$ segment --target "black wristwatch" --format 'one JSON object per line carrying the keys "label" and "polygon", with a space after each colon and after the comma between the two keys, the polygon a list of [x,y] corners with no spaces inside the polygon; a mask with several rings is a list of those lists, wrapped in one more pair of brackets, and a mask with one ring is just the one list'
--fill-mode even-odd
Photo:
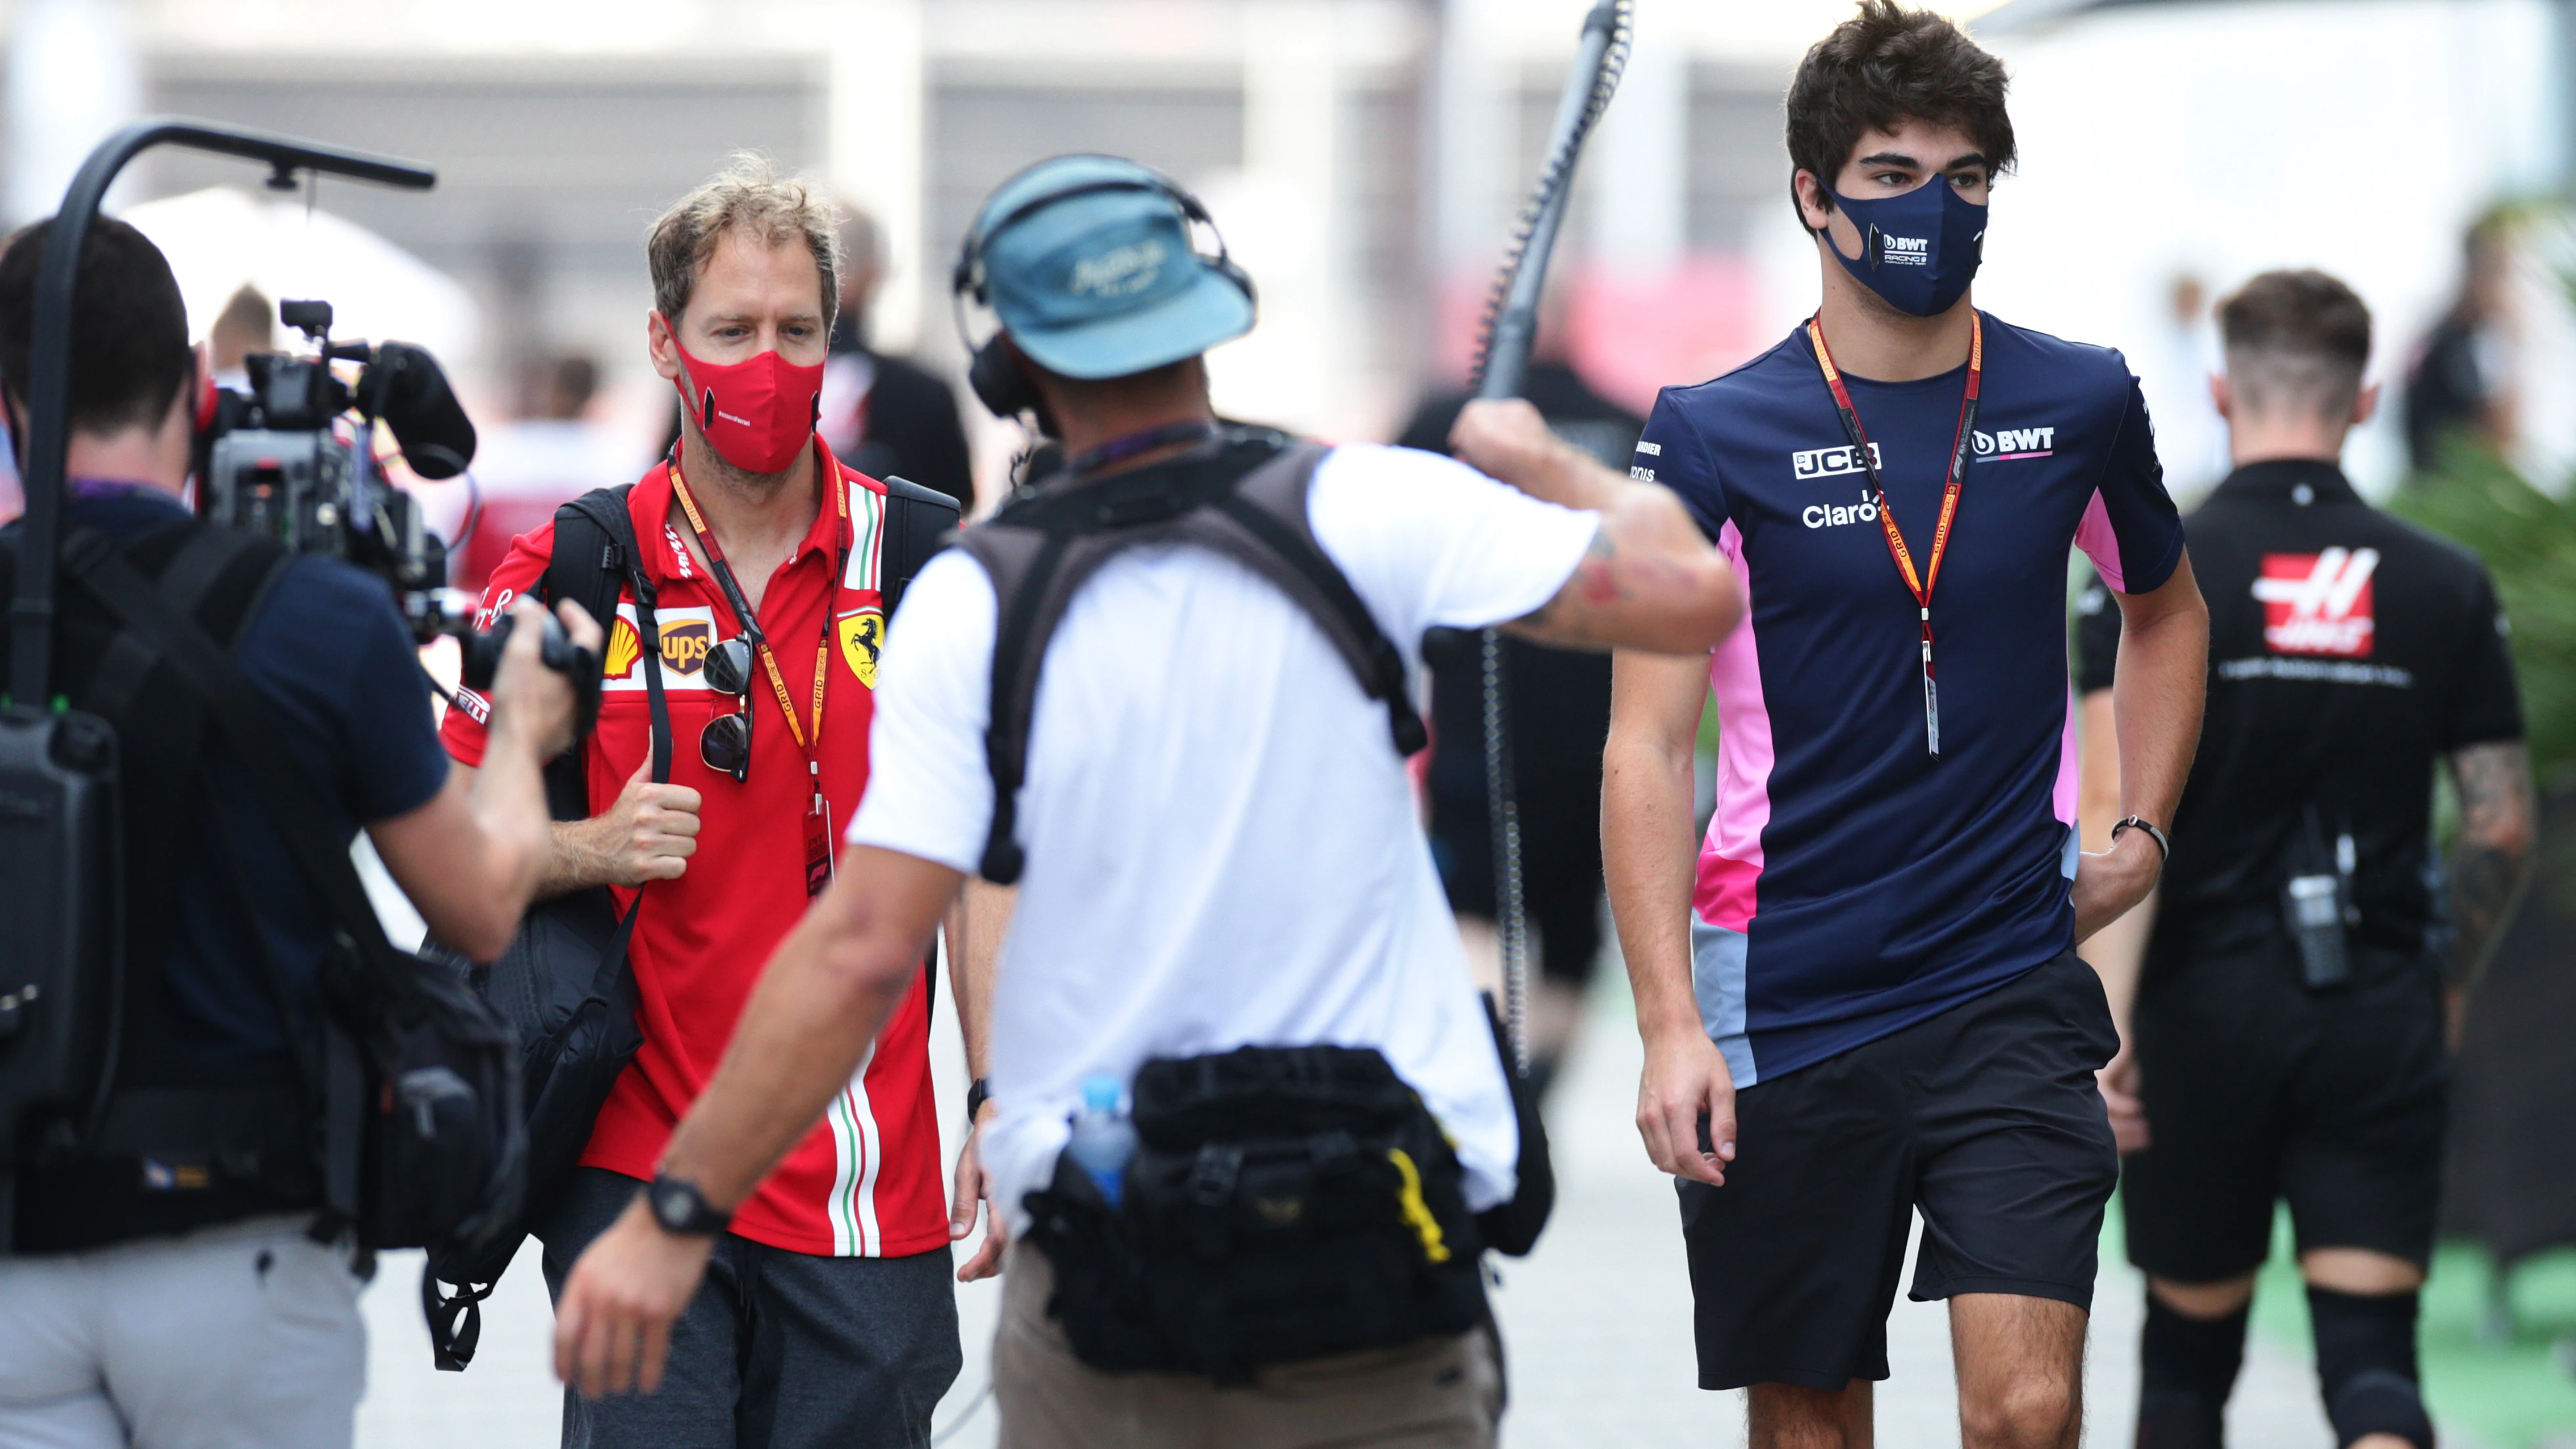
{"label": "black wristwatch", "polygon": [[645,1189],[645,1201],[654,1219],[664,1230],[677,1235],[710,1237],[725,1231],[731,1220],[731,1213],[713,1208],[696,1184],[664,1174],[656,1177]]}
{"label": "black wristwatch", "polygon": [[966,1099],[966,1114],[968,1126],[973,1129],[978,1120],[981,1107],[991,1099],[990,1079],[979,1077],[972,1081]]}

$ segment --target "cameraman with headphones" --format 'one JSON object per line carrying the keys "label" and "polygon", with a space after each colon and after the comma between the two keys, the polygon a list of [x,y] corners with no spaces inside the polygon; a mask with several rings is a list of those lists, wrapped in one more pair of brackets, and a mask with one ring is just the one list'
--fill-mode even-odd
{"label": "cameraman with headphones", "polygon": [[[339,926],[291,857],[280,820],[166,663],[137,662],[107,605],[68,580],[58,597],[59,681],[68,705],[114,723],[124,762],[125,975],[105,1106],[78,1147],[48,1153],[16,1177],[14,1236],[0,1254],[0,1446],[337,1446],[350,1444],[366,1359],[359,1256],[315,1217],[324,1195],[302,1044],[320,1030],[320,974]],[[163,255],[131,225],[99,217],[80,257],[72,318],[64,522],[71,540],[95,533],[228,653],[345,841],[362,829],[438,936],[483,960],[504,948],[537,885],[549,844],[539,766],[573,738],[574,690],[539,662],[536,606],[522,605],[493,690],[492,746],[478,774],[451,766],[436,738],[413,642],[381,580],[335,560],[283,551],[197,519],[185,501],[204,380],[177,285]],[[24,229],[0,251],[0,375],[12,435],[24,439],[36,281],[51,222]],[[597,650],[599,628],[570,604],[561,616],[574,644]],[[0,590],[14,579],[21,530],[0,530]]]}
{"label": "cameraman with headphones", "polygon": [[1117,157],[1069,156],[1024,171],[986,201],[959,265],[959,289],[989,303],[1002,324],[970,376],[996,412],[1034,411],[1069,461],[924,567],[891,630],[872,742],[875,768],[836,880],[772,958],[715,1075],[661,1153],[654,1189],[588,1248],[558,1301],[557,1368],[591,1392],[655,1386],[724,1217],[823,1112],[908,989],[925,941],[969,874],[1021,888],[994,985],[990,1054],[994,1119],[980,1136],[995,1207],[1013,1234],[993,1369],[1003,1445],[1491,1444],[1502,1393],[1481,1280],[1483,1245],[1525,1251],[1537,1228],[1515,1199],[1522,1152],[1514,1099],[1414,813],[1403,760],[1425,742],[1410,696],[1426,627],[1499,625],[1559,646],[1706,651],[1739,615],[1735,577],[1665,489],[1628,481],[1557,441],[1526,402],[1474,404],[1453,436],[1465,457],[1513,486],[1431,453],[1364,445],[1325,447],[1216,422],[1201,353],[1252,327],[1252,284],[1231,262],[1192,245],[1205,210],[1167,177]]}

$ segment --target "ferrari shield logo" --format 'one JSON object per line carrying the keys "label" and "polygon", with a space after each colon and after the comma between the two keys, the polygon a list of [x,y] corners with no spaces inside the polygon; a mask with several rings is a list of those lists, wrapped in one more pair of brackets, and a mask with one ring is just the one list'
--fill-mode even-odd
{"label": "ferrari shield logo", "polygon": [[835,631],[842,654],[852,673],[866,687],[874,689],[884,637],[885,620],[881,608],[867,607],[837,616]]}

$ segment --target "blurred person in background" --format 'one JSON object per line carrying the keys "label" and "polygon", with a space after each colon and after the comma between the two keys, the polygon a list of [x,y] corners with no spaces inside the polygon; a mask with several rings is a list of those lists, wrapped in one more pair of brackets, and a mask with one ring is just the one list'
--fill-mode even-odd
{"label": "blurred person in background", "polygon": [[834,324],[822,395],[820,431],[837,456],[859,472],[875,477],[898,476],[958,499],[962,516],[972,516],[975,502],[967,445],[955,396],[947,382],[904,358],[879,353],[870,346],[869,310],[885,267],[882,231],[868,213],[846,203],[842,209],[843,268],[839,286],[839,314]]}
{"label": "blurred person in background", "polygon": [[2217,341],[2211,319],[2209,294],[2199,275],[2186,271],[2175,274],[2167,290],[2166,322],[2137,361],[2141,394],[2155,423],[2157,451],[2168,491],[2183,505],[2196,500],[2227,471],[2224,427],[2209,401],[2209,379],[2219,366]]}
{"label": "blurred person in background", "polygon": [[[2347,434],[2372,416],[2380,390],[2364,384],[2372,322],[2362,301],[2332,276],[2306,270],[2259,275],[2220,307],[2227,369],[2212,388],[2237,467],[2184,525],[2212,605],[2210,690],[2203,736],[2173,827],[2174,854],[2156,895],[2126,922],[2088,947],[2121,1022],[2123,1049],[2101,1079],[2126,1158],[2122,1194],[2130,1259],[2149,1276],[2138,1430],[2139,1449],[2216,1449],[2243,1348],[2256,1271],[2268,1255],[2276,1202],[2287,1200],[2310,1308],[2326,1411],[2344,1447],[2433,1449],[2433,1427],[2417,1393],[2415,1321],[2435,1228],[2450,1070],[2445,1042],[2520,893],[2533,831],[2532,784],[2504,618],[2484,566],[2469,552],[2365,504],[2337,466]],[[2120,633],[2096,586],[2079,605],[2085,810],[2094,838],[2117,809],[2123,743],[2111,725]],[[2431,839],[2434,772],[2446,764],[2458,791],[2460,829],[2445,870]]]}
{"label": "blurred person in background", "polygon": [[250,386],[246,362],[249,354],[275,352],[275,304],[253,285],[245,284],[230,297],[209,330],[207,342],[215,385],[246,393]]}
{"label": "blurred person in background", "polygon": [[[646,461],[627,437],[589,415],[601,374],[596,360],[584,354],[567,354],[541,359],[525,369],[519,379],[520,417],[485,432],[473,463],[471,492],[460,485],[433,486],[424,491],[437,500],[443,535],[451,539],[452,585],[479,592],[494,568],[507,556],[512,540],[547,523],[561,504],[593,489],[632,481]],[[467,521],[472,504],[479,504],[472,535],[458,540],[453,532]]]}
{"label": "blurred person in background", "polygon": [[2463,279],[2459,295],[2424,343],[2404,392],[2404,421],[2411,464],[2417,474],[2437,469],[2445,447],[2458,440],[2500,457],[2513,441],[2515,423],[2510,306],[2512,255],[2510,228],[2500,214],[2491,214],[2471,227],[2463,239]]}
{"label": "blurred person in background", "polygon": [[[127,1445],[346,1449],[367,1372],[367,1334],[359,1303],[369,1259],[325,1209],[322,1106],[305,1089],[305,1062],[321,1059],[324,968],[344,928],[288,848],[288,815],[226,747],[204,699],[85,585],[60,580],[54,681],[68,704],[113,723],[122,759],[123,969],[109,1076],[88,1129],[48,1147],[14,1178],[15,1235],[0,1259],[0,1444],[12,1449],[121,1449]],[[102,536],[212,648],[226,649],[234,674],[313,791],[308,808],[344,846],[361,832],[432,930],[480,962],[501,954],[540,881],[548,846],[540,767],[572,740],[572,687],[538,661],[538,605],[522,600],[491,696],[485,769],[455,767],[439,748],[412,638],[379,576],[199,520],[183,500],[192,464],[199,371],[178,286],[162,253],[132,225],[99,216],[86,234],[71,317],[62,526]],[[18,232],[0,255],[0,387],[13,428],[26,422],[36,286],[51,221]],[[559,614],[574,642],[596,651],[601,629],[571,603]],[[0,530],[0,596],[11,590],[23,535]],[[0,673],[13,645],[0,633]]]}
{"label": "blurred person in background", "polygon": [[[1991,186],[2016,155],[2003,66],[1938,13],[1870,0],[1804,56],[1785,100],[1793,201],[1815,245],[1822,301],[1808,322],[1760,357],[1715,381],[1662,391],[1634,466],[1673,489],[1746,580],[1748,623],[1709,658],[1617,655],[1603,803],[1604,859],[1646,1049],[1637,1120],[1652,1161],[1677,1177],[1703,1389],[1745,1387],[1757,1446],[1867,1446],[1912,1216],[1925,1222],[1910,1296],[1949,1302],[1962,1440],[1972,1449],[2075,1443],[2100,1228],[2118,1165],[2095,1076],[2118,1045],[2102,984],[2072,949],[2153,887],[2198,726],[2206,621],[2136,382],[2120,355],[1987,318],[1970,296],[1987,237]],[[2078,853],[2065,648],[2065,559],[2082,547],[2115,583],[2125,633],[2116,726],[2131,755],[2110,850]],[[1718,808],[1703,842],[1692,840],[1693,748],[1713,689],[1720,715]]]}
{"label": "blurred person in background", "polygon": [[[1514,783],[1523,850],[1524,896],[1539,970],[1530,1001],[1528,1024],[1531,1087],[1543,1097],[1552,1085],[1601,953],[1601,924],[1600,761],[1610,716],[1610,660],[1606,654],[1548,648],[1507,635],[1505,650]],[[1472,653],[1465,661],[1433,666],[1431,725],[1434,740],[1426,778],[1433,855],[1481,983],[1497,989],[1501,976],[1496,920],[1495,869],[1485,766],[1481,659]],[[1626,470],[1644,420],[1597,393],[1570,363],[1564,288],[1551,289],[1522,392],[1562,440],[1613,469]],[[1423,400],[1397,440],[1397,445],[1443,453],[1468,395],[1452,391]]]}
{"label": "blurred person in background", "polygon": [[[828,202],[747,154],[659,217],[646,240],[654,300],[645,340],[654,370],[687,400],[683,440],[625,494],[640,577],[657,614],[659,675],[649,666],[633,580],[610,623],[599,724],[585,747],[593,819],[555,824],[547,893],[611,886],[620,911],[640,910],[629,948],[644,1043],[601,1109],[579,1167],[540,1225],[546,1279],[560,1301],[575,1261],[610,1224],[652,1202],[648,1231],[690,1245],[712,1265],[678,1312],[658,1393],[565,1391],[565,1449],[710,1449],[920,1445],[961,1361],[929,1060],[930,978],[917,945],[870,1048],[772,1157],[775,1169],[715,1206],[656,1177],[669,1135],[711,1078],[771,951],[851,855],[835,846],[873,776],[869,736],[883,638],[882,485],[838,462],[813,428],[836,299],[837,238]],[[542,586],[556,542],[551,521],[518,539],[484,590],[486,611]],[[471,765],[486,748],[478,703],[469,692],[443,724],[448,750]],[[979,1070],[981,989],[962,977],[957,1000]],[[654,732],[667,727],[669,782],[652,782]]]}

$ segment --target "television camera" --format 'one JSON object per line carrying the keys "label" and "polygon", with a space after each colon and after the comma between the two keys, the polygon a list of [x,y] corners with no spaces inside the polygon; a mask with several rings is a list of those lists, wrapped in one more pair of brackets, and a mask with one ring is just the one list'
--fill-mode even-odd
{"label": "television camera", "polygon": [[[212,419],[201,437],[198,473],[201,508],[208,519],[271,536],[291,550],[338,557],[384,578],[418,641],[454,634],[464,649],[464,682],[488,690],[509,630],[507,618],[489,631],[473,630],[469,613],[450,602],[446,543],[426,526],[416,499],[386,479],[376,457],[376,429],[389,431],[404,462],[421,478],[443,481],[467,470],[477,436],[434,356],[411,343],[332,340],[333,307],[323,300],[285,300],[279,319],[312,342],[314,355],[255,354],[247,358],[248,390],[218,389]],[[597,665],[575,649],[550,615],[540,651],[548,665],[596,688]]]}

